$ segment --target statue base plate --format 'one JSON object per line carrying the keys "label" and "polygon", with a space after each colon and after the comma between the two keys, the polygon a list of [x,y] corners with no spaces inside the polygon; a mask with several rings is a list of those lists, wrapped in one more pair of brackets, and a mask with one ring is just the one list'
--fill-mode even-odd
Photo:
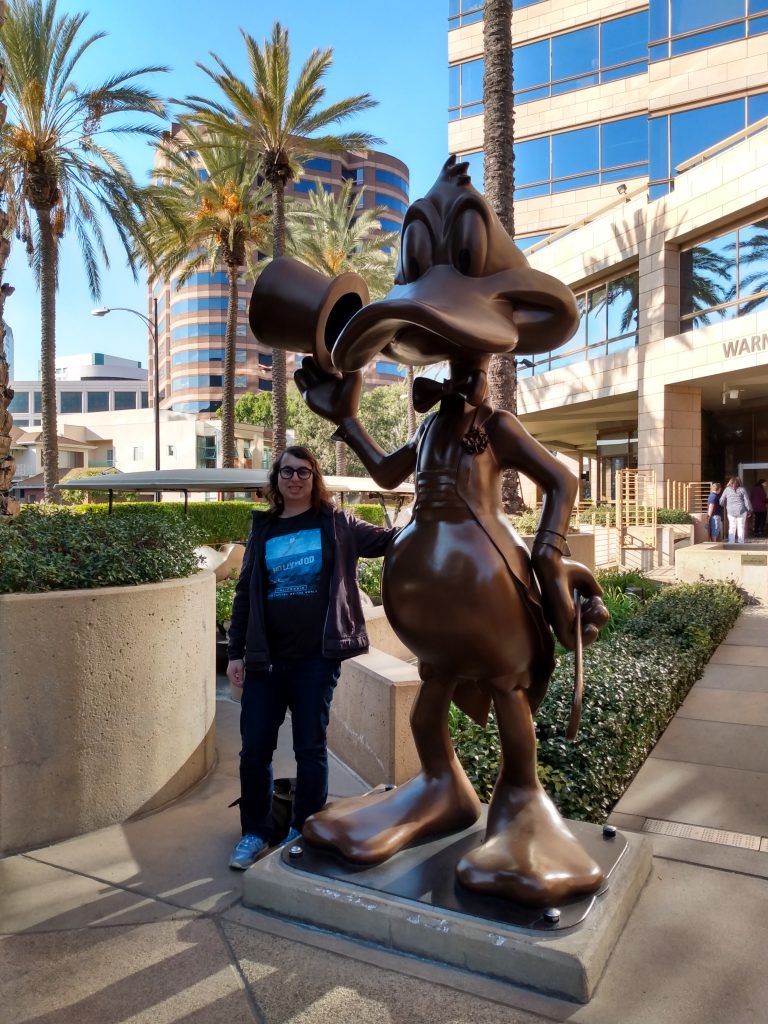
{"label": "statue base plate", "polygon": [[608,876],[604,888],[594,896],[558,905],[559,922],[548,920],[541,909],[529,908],[469,892],[455,882],[454,868],[461,856],[482,840],[485,825],[481,819],[473,828],[412,846],[379,866],[358,866],[300,841],[291,848],[278,849],[248,870],[243,879],[243,904],[347,936],[360,938],[394,951],[418,956],[581,1002],[590,998],[651,868],[651,846],[647,839],[633,834],[606,839],[600,826],[568,821],[569,827]]}

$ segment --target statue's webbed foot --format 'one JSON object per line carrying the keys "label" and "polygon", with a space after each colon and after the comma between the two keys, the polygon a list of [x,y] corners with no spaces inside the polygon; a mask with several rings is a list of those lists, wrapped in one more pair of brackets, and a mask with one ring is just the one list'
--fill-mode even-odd
{"label": "statue's webbed foot", "polygon": [[303,829],[303,836],[311,845],[332,848],[351,861],[363,864],[381,863],[414,841],[433,835],[462,830],[473,824],[480,815],[480,803],[457,761],[453,766],[437,776],[420,774],[402,786],[389,791],[341,800],[307,819]]}
{"label": "statue's webbed foot", "polygon": [[462,884],[475,891],[531,906],[555,905],[562,901],[596,892],[603,881],[603,872],[572,834],[543,790],[535,788],[526,790],[503,789],[495,792],[489,813],[489,826],[485,842],[459,861],[456,874]]}

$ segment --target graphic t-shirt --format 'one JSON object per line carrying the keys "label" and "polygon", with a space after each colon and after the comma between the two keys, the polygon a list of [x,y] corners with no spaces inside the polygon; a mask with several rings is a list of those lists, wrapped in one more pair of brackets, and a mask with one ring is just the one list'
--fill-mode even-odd
{"label": "graphic t-shirt", "polygon": [[323,537],[320,514],[314,508],[297,516],[274,519],[267,533],[265,545],[265,615],[270,654],[276,659],[304,657],[321,653],[323,630],[328,606],[331,568],[331,552]]}

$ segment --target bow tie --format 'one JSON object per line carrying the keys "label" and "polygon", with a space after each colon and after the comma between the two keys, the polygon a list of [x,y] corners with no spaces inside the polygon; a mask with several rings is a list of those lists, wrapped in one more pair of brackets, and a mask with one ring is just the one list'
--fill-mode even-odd
{"label": "bow tie", "polygon": [[470,377],[463,377],[458,380],[450,379],[439,381],[424,377],[416,377],[413,382],[412,397],[414,409],[420,413],[426,413],[442,398],[453,395],[459,395],[467,401],[469,392],[473,386],[473,382]]}

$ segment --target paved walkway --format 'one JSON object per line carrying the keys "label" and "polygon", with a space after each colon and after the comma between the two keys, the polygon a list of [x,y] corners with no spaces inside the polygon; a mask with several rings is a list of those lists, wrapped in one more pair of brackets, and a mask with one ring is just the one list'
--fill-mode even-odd
{"label": "paved walkway", "polygon": [[[271,919],[239,906],[241,877],[225,866],[238,830],[235,812],[226,808],[237,792],[238,707],[221,694],[217,718],[219,758],[217,770],[191,793],[160,813],[0,861],[0,1020],[5,1024],[330,1024],[503,1024],[531,1024],[550,1020],[613,1024],[760,1024],[768,1018],[768,913],[768,849],[768,610],[747,609],[618,806],[615,819],[627,830],[670,821],[719,830],[758,838],[758,850],[654,833],[655,867],[590,1005],[582,1007]],[[332,761],[331,788],[335,797],[360,791],[364,784],[337,761]],[[283,734],[275,768],[288,775],[291,765],[290,746]]]}

